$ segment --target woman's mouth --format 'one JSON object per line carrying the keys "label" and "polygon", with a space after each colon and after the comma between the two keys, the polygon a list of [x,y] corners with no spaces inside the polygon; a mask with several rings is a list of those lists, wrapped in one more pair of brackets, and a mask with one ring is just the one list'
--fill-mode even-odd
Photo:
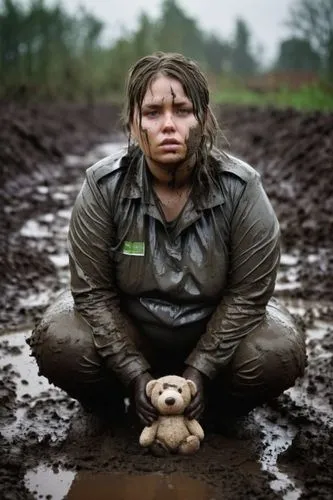
{"label": "woman's mouth", "polygon": [[180,143],[180,142],[174,139],[166,139],[162,141],[159,146],[160,148],[166,151],[173,151],[178,149],[181,144]]}

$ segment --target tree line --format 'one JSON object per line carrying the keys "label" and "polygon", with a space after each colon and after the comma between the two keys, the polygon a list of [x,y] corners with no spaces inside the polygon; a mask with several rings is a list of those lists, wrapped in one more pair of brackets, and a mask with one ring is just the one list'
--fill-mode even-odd
{"label": "tree line", "polygon": [[[206,73],[212,77],[222,74],[233,74],[244,78],[263,71],[260,50],[252,47],[252,34],[245,20],[237,18],[233,36],[228,40],[220,34],[209,33],[201,29],[195,19],[191,17],[178,5],[177,0],[162,0],[160,17],[152,20],[144,11],[139,17],[136,30],[124,33],[110,44],[101,43],[105,24],[82,7],[75,15],[69,14],[61,3],[50,6],[45,4],[44,0],[31,0],[24,8],[19,0],[0,0],[0,91],[3,96],[10,92],[33,93],[70,98],[85,97],[90,98],[121,93],[125,76],[130,65],[140,57],[158,50],[180,52],[199,61]],[[313,71],[327,77],[333,76],[333,0],[297,0],[290,11],[288,21],[292,36],[280,44],[278,58],[273,65],[273,69]]]}

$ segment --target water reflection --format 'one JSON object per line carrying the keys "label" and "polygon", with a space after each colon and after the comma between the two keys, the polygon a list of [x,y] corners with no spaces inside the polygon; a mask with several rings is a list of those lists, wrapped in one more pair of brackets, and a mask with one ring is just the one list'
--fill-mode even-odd
{"label": "water reflection", "polygon": [[[52,500],[62,500],[66,498],[66,495],[75,476],[75,472],[61,469],[54,469],[41,464],[38,467],[28,471],[27,472],[24,478],[25,487],[33,494],[35,498],[52,498]],[[92,495],[91,499],[97,500]]]}
{"label": "water reflection", "polygon": [[39,497],[52,495],[52,500],[134,500],[215,500],[216,496],[212,487],[200,481],[185,475],[176,473],[171,475],[155,474],[138,475],[133,474],[81,471],[74,476],[74,472],[61,470],[56,473],[50,468],[39,466],[38,468],[30,471],[26,474],[25,483],[30,492]]}

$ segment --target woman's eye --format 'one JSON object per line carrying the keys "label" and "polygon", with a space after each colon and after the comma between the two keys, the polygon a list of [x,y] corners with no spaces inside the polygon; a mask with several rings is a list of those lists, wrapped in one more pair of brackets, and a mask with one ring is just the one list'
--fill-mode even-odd
{"label": "woman's eye", "polygon": [[152,111],[148,111],[145,113],[143,114],[149,118],[154,118],[158,116],[158,111],[154,110]]}
{"label": "woman's eye", "polygon": [[182,115],[187,115],[191,113],[192,111],[190,109],[186,108],[180,108],[177,110],[177,114]]}

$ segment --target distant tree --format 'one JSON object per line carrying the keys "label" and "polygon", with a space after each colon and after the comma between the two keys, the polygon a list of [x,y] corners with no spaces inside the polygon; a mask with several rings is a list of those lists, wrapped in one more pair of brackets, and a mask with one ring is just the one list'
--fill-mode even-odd
{"label": "distant tree", "polygon": [[236,19],[236,26],[231,57],[231,67],[232,71],[236,74],[243,75],[251,75],[256,71],[257,67],[257,63],[253,55],[251,54],[250,43],[251,36],[250,31],[245,21],[241,19]]}
{"label": "distant tree", "polygon": [[95,49],[99,43],[101,34],[103,30],[104,24],[102,21],[86,11],[85,9],[81,7],[79,20],[80,26],[80,34],[82,37],[83,43],[83,47],[87,50],[91,51]]}
{"label": "distant tree", "polygon": [[15,76],[17,80],[21,80],[22,76],[22,66],[20,63],[20,55],[24,48],[25,47],[20,47],[20,32],[23,28],[24,24],[24,12],[21,6],[14,1],[10,0],[3,0],[1,5],[0,3],[0,73],[2,84],[9,84]]}
{"label": "distant tree", "polygon": [[279,70],[297,70],[319,72],[321,68],[321,60],[320,56],[312,47],[309,41],[304,39],[294,37],[289,39],[282,41],[280,45],[278,58],[275,67]]}
{"label": "distant tree", "polygon": [[[36,91],[43,95],[59,95],[74,98],[78,95],[93,93],[95,84],[97,67],[100,63],[100,37],[104,23],[83,9],[75,16],[68,14],[61,3],[46,4],[45,0],[30,0],[23,8],[23,3],[18,0],[0,0],[0,94],[13,93],[22,88],[35,95]],[[98,79],[104,72],[98,68]]]}
{"label": "distant tree", "polygon": [[209,70],[216,74],[218,74],[224,71],[229,71],[230,69],[231,46],[229,42],[223,41],[215,35],[212,34],[205,37],[204,46],[204,59]]}
{"label": "distant tree", "polygon": [[163,0],[162,5],[162,14],[160,19],[157,24],[158,31],[156,39],[157,49],[169,52],[179,52],[198,60],[203,60],[203,37],[202,33],[198,27],[196,21],[186,15],[182,8],[177,4],[176,0]]}
{"label": "distant tree", "polygon": [[320,54],[327,75],[333,76],[333,0],[297,0],[296,4],[291,6],[289,13],[289,17],[286,24],[290,27],[293,33],[309,41],[316,52]]}
{"label": "distant tree", "polygon": [[[76,20],[76,22],[78,29],[73,31],[76,33],[76,44],[73,39],[72,46],[74,47],[79,44],[79,50],[81,66],[81,74],[84,73],[86,68],[89,68],[92,77],[84,79],[80,82],[75,82],[75,86],[76,88],[80,87],[86,97],[87,101],[92,102],[94,98],[95,88],[100,86],[99,78],[96,76],[98,72],[99,60],[96,56],[100,49],[100,39],[104,27],[104,23],[86,10],[85,8],[81,7],[80,10],[80,14]],[[70,65],[68,65],[66,69],[67,81],[69,75],[69,85],[71,85],[71,81],[75,78],[72,68],[73,60]]]}
{"label": "distant tree", "polygon": [[136,58],[136,52],[133,40],[129,35],[123,34],[124,35],[115,42],[109,51],[109,60],[106,81],[108,87],[108,91],[112,93],[119,94],[123,93],[123,85],[128,69],[132,65]]}
{"label": "distant tree", "polygon": [[146,13],[142,12],[139,17],[138,29],[134,34],[133,39],[134,49],[136,57],[137,58],[141,57],[150,53],[154,51],[155,47],[155,36],[156,36],[154,23],[151,21]]}

